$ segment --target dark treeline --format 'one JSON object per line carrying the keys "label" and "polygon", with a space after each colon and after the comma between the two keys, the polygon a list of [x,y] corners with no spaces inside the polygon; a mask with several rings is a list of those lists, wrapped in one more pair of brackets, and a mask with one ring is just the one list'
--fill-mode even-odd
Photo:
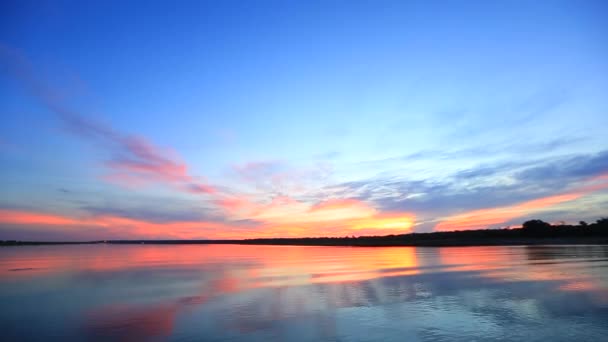
{"label": "dark treeline", "polygon": [[542,244],[608,244],[608,218],[602,218],[591,224],[582,221],[577,225],[568,225],[564,224],[552,225],[541,220],[532,220],[524,222],[521,228],[488,229],[424,233],[416,233],[380,236],[288,238],[273,238],[230,240],[118,240],[75,242],[44,242],[8,240],[0,241],[0,245],[42,245],[65,244],[94,244],[99,243],[122,244],[235,244],[258,245],[298,245],[321,246],[462,246],[485,245],[519,245]]}
{"label": "dark treeline", "polygon": [[552,225],[540,220],[525,221],[521,228],[511,229],[488,229],[424,233],[414,233],[397,235],[330,238],[326,237],[316,238],[292,238],[258,239],[245,240],[240,243],[279,245],[335,245],[358,246],[456,246],[479,245],[508,245],[531,244],[578,244],[582,243],[589,244],[608,244],[608,218],[603,218],[591,224],[582,221],[577,225]]}

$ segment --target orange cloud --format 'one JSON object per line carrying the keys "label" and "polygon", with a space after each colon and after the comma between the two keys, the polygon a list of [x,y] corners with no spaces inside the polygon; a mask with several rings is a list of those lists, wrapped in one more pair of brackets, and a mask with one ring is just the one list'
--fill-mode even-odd
{"label": "orange cloud", "polygon": [[585,184],[570,192],[564,194],[549,196],[523,202],[513,205],[494,208],[474,210],[461,214],[451,216],[446,218],[434,227],[436,231],[466,230],[487,228],[494,225],[502,224],[512,219],[523,216],[529,213],[553,206],[558,204],[575,200],[589,193],[608,188],[608,179],[607,174],[591,178]]}
{"label": "orange cloud", "polygon": [[410,232],[415,222],[415,216],[411,214],[403,214],[380,214],[368,218],[357,220],[353,222],[353,228],[359,230],[383,230],[383,231],[401,234]]}
{"label": "orange cloud", "polygon": [[0,223],[12,224],[49,225],[69,225],[80,224],[77,220],[60,216],[49,214],[15,210],[8,210],[0,210]]}
{"label": "orange cloud", "polygon": [[[139,136],[123,132],[116,128],[90,119],[86,114],[73,110],[63,98],[56,95],[53,87],[37,77],[28,60],[18,51],[0,46],[0,60],[17,79],[21,81],[40,102],[56,115],[70,132],[105,152],[109,156],[103,161],[109,172],[104,179],[124,185],[135,186],[150,183],[166,185],[183,192],[211,195],[210,199],[220,208],[226,211],[231,219],[237,220],[250,219],[261,223],[245,233],[242,228],[228,223],[208,222],[185,222],[155,223],[115,216],[101,216],[79,219],[33,212],[6,211],[0,217],[0,223],[51,226],[77,226],[100,227],[107,229],[122,229],[131,236],[138,234],[143,237],[158,236],[169,236],[179,238],[232,238],[278,236],[333,236],[378,229],[395,232],[408,231],[413,223],[411,214],[396,218],[383,215],[364,202],[350,199],[330,200],[313,206],[286,196],[275,197],[269,202],[261,202],[249,199],[245,196],[222,193],[189,172],[188,165],[173,153]],[[235,167],[235,171],[245,179],[263,184],[269,181],[273,188],[296,188],[288,180],[299,180],[309,177],[309,171],[292,174],[279,162],[247,163],[240,167]],[[326,166],[311,173],[326,172]]]}
{"label": "orange cloud", "polygon": [[461,214],[448,217],[443,221],[436,225],[435,230],[442,231],[480,229],[506,222],[510,220],[524,215],[532,211],[555,205],[563,202],[575,200],[583,195],[577,193],[575,194],[569,194],[545,197],[509,206],[495,208],[474,210]]}
{"label": "orange cloud", "polygon": [[353,199],[331,199],[317,204],[311,207],[310,210],[312,212],[325,210],[342,209],[346,207],[360,207],[367,208],[367,205],[361,201]]}
{"label": "orange cloud", "polygon": [[269,203],[260,205],[246,200],[233,202],[229,201],[225,202],[226,207],[251,206],[254,211],[252,216],[246,218],[259,223],[245,227],[228,222],[198,221],[182,221],[158,223],[112,215],[100,215],[82,218],[71,218],[66,216],[26,211],[0,210],[0,224],[40,226],[49,229],[67,231],[80,227],[91,228],[102,228],[112,235],[147,238],[210,239],[233,239],[275,237],[299,237],[332,236],[403,233],[410,232],[414,222],[414,216],[410,214],[382,214],[362,201],[352,200],[338,200],[325,202],[314,206],[286,197],[278,197]]}
{"label": "orange cloud", "polygon": [[271,211],[277,208],[303,204],[287,196],[275,196],[269,203],[262,203],[252,200],[249,196],[241,195],[226,195],[218,194],[213,202],[227,214],[231,217],[241,219],[254,218],[260,215]]}
{"label": "orange cloud", "polygon": [[410,232],[415,220],[414,215],[406,213],[393,214],[381,213],[363,201],[349,199],[345,200],[331,200],[311,206],[302,202],[294,201],[267,208],[259,213],[254,219],[263,222],[265,231],[281,232],[279,236],[301,237],[310,236],[378,235],[387,234],[401,234]]}
{"label": "orange cloud", "polygon": [[122,231],[128,236],[139,236],[143,238],[149,237],[191,239],[202,238],[237,238],[240,227],[224,223],[205,221],[183,221],[164,223],[151,222],[110,215],[101,215],[78,219],[57,215],[27,211],[5,210],[0,210],[0,224],[41,226],[53,229],[69,230],[78,227],[106,228],[109,232]]}
{"label": "orange cloud", "polygon": [[244,198],[234,197],[226,197],[222,198],[215,199],[215,204],[226,211],[230,213],[238,211],[243,209],[249,206],[250,202]]}

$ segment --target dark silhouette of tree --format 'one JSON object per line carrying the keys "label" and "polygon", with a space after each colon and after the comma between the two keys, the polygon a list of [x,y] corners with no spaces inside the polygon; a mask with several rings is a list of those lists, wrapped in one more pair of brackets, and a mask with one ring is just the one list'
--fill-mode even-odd
{"label": "dark silhouette of tree", "polygon": [[530,220],[523,223],[522,228],[526,231],[530,231],[539,232],[544,231],[550,228],[551,226],[550,224],[541,220],[536,219],[534,220]]}
{"label": "dark silhouette of tree", "polygon": [[418,232],[380,236],[365,236],[286,238],[266,238],[235,240],[114,240],[71,242],[56,242],[0,240],[0,246],[29,245],[78,244],[94,244],[98,243],[121,244],[139,244],[143,243],[164,244],[237,244],[270,245],[361,246],[397,246],[401,245],[414,246],[456,246],[479,245],[512,245],[556,243],[561,244],[584,243],[608,244],[608,217],[604,217],[591,224],[581,221],[576,225],[561,224],[553,225],[537,219],[524,222],[522,228],[508,229],[485,229],[458,231],[444,231],[424,233]]}

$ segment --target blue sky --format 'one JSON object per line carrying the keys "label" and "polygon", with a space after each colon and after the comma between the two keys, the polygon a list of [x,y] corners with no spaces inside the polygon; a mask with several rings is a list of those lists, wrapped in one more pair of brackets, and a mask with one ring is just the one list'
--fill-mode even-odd
{"label": "blue sky", "polygon": [[[608,200],[602,177],[608,172],[608,97],[607,5],[602,1],[407,1],[381,2],[216,1],[150,2],[124,1],[11,1],[1,4],[0,143],[0,232],[8,238],[192,237],[350,235],[436,230],[443,226],[464,229],[515,225],[530,217],[558,220],[598,219]],[[539,207],[526,202],[573,194]],[[480,215],[491,215],[492,219],[474,220]],[[324,215],[312,215],[318,207]]]}

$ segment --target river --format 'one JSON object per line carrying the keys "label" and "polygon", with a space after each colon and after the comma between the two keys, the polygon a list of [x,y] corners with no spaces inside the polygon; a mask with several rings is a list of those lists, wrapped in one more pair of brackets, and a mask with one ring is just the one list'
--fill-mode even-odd
{"label": "river", "polygon": [[51,340],[258,341],[572,341],[601,341],[608,335],[608,246],[539,246],[422,248],[406,247],[335,247],[212,245],[99,245],[20,246],[0,248],[0,325],[4,340],[46,341]]}

